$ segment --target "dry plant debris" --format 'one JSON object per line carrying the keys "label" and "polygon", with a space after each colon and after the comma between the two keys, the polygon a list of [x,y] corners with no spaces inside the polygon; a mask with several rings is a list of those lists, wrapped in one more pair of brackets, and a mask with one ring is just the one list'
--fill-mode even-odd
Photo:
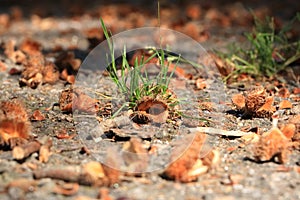
{"label": "dry plant debris", "polygon": [[30,118],[32,121],[40,121],[45,120],[45,117],[43,113],[39,110],[35,110],[32,114]]}
{"label": "dry plant debris", "polygon": [[[191,143],[181,156],[167,167],[164,172],[164,176],[170,179],[181,182],[191,182],[197,180],[198,176],[207,172],[211,168],[215,166],[218,162],[219,158],[219,153],[215,150],[207,152],[204,157],[200,157],[200,154],[203,153],[204,146],[207,137],[204,133],[198,132],[194,136],[193,140]],[[179,154],[178,155],[178,150],[182,150],[188,145],[183,143],[182,148],[178,148],[174,151],[172,153],[171,157],[173,157],[172,160],[177,158]],[[190,136],[191,137],[194,135]]]}
{"label": "dry plant debris", "polygon": [[161,123],[165,123],[167,120],[169,116],[169,107],[167,103],[163,100],[158,99],[160,98],[155,98],[147,96],[146,96],[137,102],[136,110],[131,116],[132,120],[137,123],[140,124],[144,124],[150,122]]}
{"label": "dry plant debris", "polygon": [[290,147],[292,146],[292,139],[296,133],[296,128],[295,124],[289,123],[282,126],[281,129],[277,128],[277,120],[277,115],[273,116],[273,127],[270,131],[266,132],[259,136],[259,140],[255,143],[254,148],[254,156],[257,161],[263,161],[261,162],[269,161],[273,159],[277,159],[276,161],[280,163],[286,163],[288,160],[288,155],[290,151]]}
{"label": "dry plant debris", "polygon": [[258,117],[262,118],[266,117],[268,118],[272,116],[272,115],[276,110],[274,106],[273,105],[274,98],[273,97],[268,95],[265,89],[261,86],[257,88],[249,91],[244,94],[237,94],[232,97],[232,102],[236,107],[238,110],[242,111],[245,117]]}
{"label": "dry plant debris", "polygon": [[82,165],[79,171],[76,167],[62,168],[43,169],[35,170],[34,172],[34,176],[36,179],[47,178],[51,178],[65,181],[78,183],[84,185],[90,185],[99,187],[102,186],[109,186],[119,181],[119,173],[118,171],[107,166],[103,166],[101,163],[93,161],[87,163]]}
{"label": "dry plant debris", "polygon": [[34,89],[38,87],[41,84],[47,84],[45,83],[53,84],[58,81],[59,77],[59,73],[58,69],[55,64],[51,62],[46,60],[42,54],[32,54],[34,55],[29,55],[24,65],[25,69],[22,72],[21,77],[19,81],[20,86],[26,86],[30,87]]}
{"label": "dry plant debris", "polygon": [[26,109],[22,102],[17,99],[11,99],[13,100],[4,101],[0,102],[0,133],[1,145],[5,145],[14,146],[16,142],[17,143],[21,142],[22,143],[30,137],[30,130],[31,126]]}
{"label": "dry plant debris", "polygon": [[99,111],[98,100],[92,98],[81,91],[79,89],[67,88],[61,92],[59,100],[59,105],[60,109],[64,112],[71,113],[72,109],[91,114],[95,114]]}

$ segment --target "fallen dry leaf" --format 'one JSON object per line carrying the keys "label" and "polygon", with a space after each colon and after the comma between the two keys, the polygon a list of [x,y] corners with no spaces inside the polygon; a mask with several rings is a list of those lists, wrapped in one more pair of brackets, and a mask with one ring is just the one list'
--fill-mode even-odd
{"label": "fallen dry leaf", "polygon": [[61,92],[59,100],[59,105],[60,109],[64,112],[72,112],[72,109],[87,113],[94,114],[98,112],[99,111],[98,100],[94,99],[80,91],[79,89],[74,90],[71,88],[67,88]]}
{"label": "fallen dry leaf", "polygon": [[75,137],[77,135],[75,134],[71,134],[71,135],[67,133],[67,130],[66,129],[62,129],[62,130],[57,131],[55,137],[59,139],[71,139]]}
{"label": "fallen dry leaf", "polygon": [[40,121],[45,120],[45,116],[42,114],[40,110],[35,110],[32,114],[30,118],[32,121]]}
{"label": "fallen dry leaf", "polygon": [[16,99],[11,99],[13,100],[4,101],[0,102],[0,136],[4,143],[7,144],[9,143],[9,140],[14,138],[27,139],[29,138],[30,128],[30,122],[28,118],[27,112],[23,103]]}

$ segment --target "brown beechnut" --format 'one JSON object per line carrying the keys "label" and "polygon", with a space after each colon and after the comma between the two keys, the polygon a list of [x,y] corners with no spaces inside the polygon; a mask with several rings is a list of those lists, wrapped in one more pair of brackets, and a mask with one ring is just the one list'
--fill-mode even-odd
{"label": "brown beechnut", "polygon": [[[12,141],[13,143],[17,142],[18,143],[25,139],[25,140],[29,138],[30,126],[30,121],[28,120],[28,116],[24,106],[19,100],[15,99],[12,99],[14,100],[0,102],[0,146],[7,145],[11,145]],[[14,142],[12,140],[19,140]]]}
{"label": "brown beechnut", "polygon": [[273,97],[268,95],[265,89],[261,86],[257,88],[249,91],[244,94],[237,94],[232,97],[232,102],[238,110],[242,111],[244,117],[253,117],[266,118],[264,117],[270,118],[272,115],[276,110],[274,106],[272,105],[274,100],[274,98]]}
{"label": "brown beechnut", "polygon": [[254,149],[254,156],[255,160],[263,162],[269,161],[273,159],[277,159],[277,162],[282,163],[286,163],[288,159],[289,147],[290,143],[294,133],[294,129],[290,131],[291,127],[286,126],[281,129],[281,130],[276,127],[267,132],[260,136],[260,137],[259,141],[255,144]]}
{"label": "brown beechnut", "polygon": [[[200,157],[201,152],[205,151],[205,147],[204,147],[207,137],[204,133],[197,132],[194,137],[192,142],[186,150],[181,148],[186,146],[186,144],[182,144],[177,148],[174,149],[171,155],[172,160],[177,159],[171,163],[165,170],[163,174],[166,178],[177,181],[185,183],[195,181],[197,180],[199,176],[208,172],[208,170],[214,167],[218,164],[219,160],[219,152],[216,150],[210,150],[205,153],[207,153],[204,157]],[[179,155],[179,151],[181,151],[184,150],[184,151],[180,157],[176,159]]]}

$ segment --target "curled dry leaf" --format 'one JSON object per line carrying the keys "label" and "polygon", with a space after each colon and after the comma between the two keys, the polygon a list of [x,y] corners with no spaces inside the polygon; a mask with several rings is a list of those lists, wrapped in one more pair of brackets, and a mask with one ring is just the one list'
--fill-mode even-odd
{"label": "curled dry leaf", "polygon": [[14,100],[4,101],[0,102],[0,137],[2,141],[4,144],[8,144],[10,139],[18,138],[23,139],[27,139],[29,138],[30,126],[30,121],[28,120],[28,116],[25,107],[22,102],[16,99],[12,99]]}
{"label": "curled dry leaf", "polygon": [[293,141],[295,141],[300,142],[300,114],[293,116],[288,120],[288,123],[296,125],[295,126],[295,132],[293,138],[292,137]]}
{"label": "curled dry leaf", "polygon": [[62,111],[67,112],[72,112],[72,109],[87,113],[94,114],[98,112],[99,111],[98,100],[94,99],[77,89],[68,88],[61,92],[59,100],[59,106]]}
{"label": "curled dry leaf", "polygon": [[63,130],[56,131],[56,136],[55,134],[56,138],[61,139],[71,139],[75,137],[77,135],[73,134],[70,134],[72,135],[68,134],[68,133],[66,129],[61,129]]}
{"label": "curled dry leaf", "polygon": [[277,158],[278,163],[284,163],[286,162],[288,158],[287,156],[289,152],[288,150],[288,146],[290,141],[285,135],[282,131],[275,127],[270,130],[270,131],[265,133],[261,135],[259,140],[254,146],[254,157],[257,161],[261,161],[263,162],[272,160],[273,158]]}
{"label": "curled dry leaf", "polygon": [[[192,142],[189,146],[178,159],[173,162],[165,169],[164,174],[166,177],[172,179],[176,181],[185,182],[189,182],[197,180],[198,176],[206,172],[218,162],[218,151],[209,151],[205,156],[200,158],[200,154],[203,150],[203,148],[207,137],[204,133],[197,132]],[[182,148],[177,148],[173,151],[171,155],[172,159],[176,159],[178,155],[180,155],[178,151],[183,151],[187,144],[182,144]]]}
{"label": "curled dry leaf", "polygon": [[271,117],[272,115],[276,110],[274,106],[273,105],[274,98],[272,96],[268,96],[266,91],[262,86],[255,89],[251,90],[245,93],[245,95],[241,94],[237,94],[232,97],[232,102],[236,107],[237,109],[242,111],[244,112],[244,116],[256,117],[260,117],[262,118],[267,117]]}
{"label": "curled dry leaf", "polygon": [[45,116],[42,114],[40,110],[35,110],[32,114],[30,118],[32,121],[40,121],[45,120]]}

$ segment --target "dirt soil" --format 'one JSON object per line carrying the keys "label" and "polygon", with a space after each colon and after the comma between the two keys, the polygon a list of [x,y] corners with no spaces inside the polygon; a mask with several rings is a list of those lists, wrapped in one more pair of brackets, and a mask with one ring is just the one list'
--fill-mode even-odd
{"label": "dirt soil", "polygon": [[[211,119],[210,123],[188,120],[183,120],[181,129],[170,130],[170,127],[160,127],[150,124],[146,133],[127,124],[119,117],[121,125],[117,127],[110,125],[105,114],[107,102],[100,102],[101,115],[96,118],[106,126],[105,139],[107,146],[94,147],[95,144],[84,141],[81,131],[88,135],[93,134],[93,127],[79,126],[72,113],[63,112],[59,106],[61,92],[73,85],[79,65],[94,47],[104,39],[99,18],[101,17],[113,34],[139,27],[158,26],[156,2],[142,1],[77,1],[19,1],[2,0],[0,8],[0,101],[11,101],[16,98],[22,101],[27,111],[31,126],[31,134],[36,141],[52,140],[49,157],[44,160],[40,158],[41,151],[36,151],[21,159],[16,159],[11,148],[0,146],[0,199],[116,199],[120,200],[169,199],[210,199],[214,200],[231,199],[300,199],[300,169],[299,144],[288,148],[287,160],[282,163],[275,158],[264,161],[257,161],[254,156],[254,143],[250,140],[272,129],[272,117],[262,117],[242,118],[243,112],[237,110],[230,100],[236,94],[249,91],[254,87],[263,86],[269,94],[274,96],[274,106],[279,113],[278,126],[280,128],[289,123],[294,116],[299,116],[294,124],[299,135],[300,95],[300,73],[299,62],[290,67],[275,78],[267,78],[255,79],[245,76],[236,81],[222,84],[222,89],[218,90],[208,87],[214,82],[197,71],[182,67],[187,72],[192,73],[192,78],[188,80],[175,77],[172,83],[177,87],[186,85],[185,90],[191,92],[194,101],[199,102],[197,113],[204,118]],[[253,23],[250,7],[257,16],[262,17],[267,15],[274,16],[276,24],[282,26],[300,9],[298,1],[275,1],[192,1],[165,0],[160,3],[160,26],[182,32],[200,43],[207,51],[215,49],[226,50],[226,46],[232,42],[245,46],[245,39],[242,34],[252,29]],[[151,146],[166,149],[152,159],[148,169],[157,169],[151,172],[134,174],[120,171],[118,180],[109,184],[88,184],[71,177],[81,170],[83,165],[96,160],[91,152],[95,150],[108,149],[111,144],[124,148],[130,139],[136,136],[142,140],[136,143],[151,150]],[[195,180],[185,183],[178,180],[171,180],[163,175],[167,157],[171,152],[172,139],[191,133],[199,126],[215,128],[213,132],[207,131],[210,141],[211,148],[219,154],[218,162]],[[27,55],[39,52],[45,60],[54,63],[58,68],[52,72],[43,73],[41,81],[35,73],[34,81],[30,83],[32,76],[24,76],[24,70],[31,61],[23,62],[20,57],[12,57],[7,51],[9,42],[15,42],[12,52],[20,50]],[[66,170],[66,178],[52,177],[38,178],[37,173],[47,169]],[[113,92],[108,82],[104,82],[97,89],[98,94],[109,94]],[[86,71],[85,85],[93,84],[98,72]],[[222,101],[210,104],[209,94],[222,95]],[[29,44],[29,50],[20,47],[26,39],[37,44]],[[292,104],[286,108],[280,108],[279,103],[286,99]],[[294,28],[292,34],[299,38],[299,26]],[[40,111],[43,117],[39,118],[34,115],[35,111]],[[112,152],[108,153],[114,161],[118,159]],[[202,81],[204,85],[196,84]]]}

